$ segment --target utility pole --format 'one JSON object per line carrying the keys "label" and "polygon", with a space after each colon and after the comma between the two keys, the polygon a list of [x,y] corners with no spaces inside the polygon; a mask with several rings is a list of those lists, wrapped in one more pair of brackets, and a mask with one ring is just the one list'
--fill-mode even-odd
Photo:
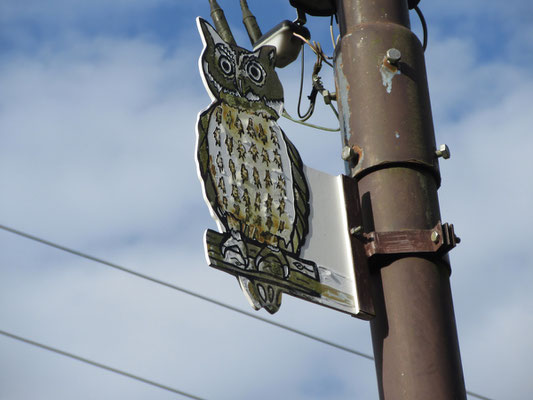
{"label": "utility pole", "polygon": [[[336,12],[340,28],[341,40],[335,56],[337,96],[343,134],[350,148],[350,173],[358,182],[363,218],[363,232],[428,232],[441,221],[437,193],[440,177],[436,148],[422,45],[410,29],[408,0],[336,0]],[[371,277],[376,317],[370,322],[379,390],[381,399],[437,400],[466,399],[466,395],[453,308],[449,277],[451,271],[448,257],[439,253],[423,251],[413,248],[412,252],[391,251],[371,258]],[[432,232],[431,240],[438,244],[441,232]]]}

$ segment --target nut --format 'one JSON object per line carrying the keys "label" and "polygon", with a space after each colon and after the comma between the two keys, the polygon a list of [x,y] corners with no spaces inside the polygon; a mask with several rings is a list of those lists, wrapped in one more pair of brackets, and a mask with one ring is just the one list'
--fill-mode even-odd
{"label": "nut", "polygon": [[439,149],[435,151],[435,155],[438,157],[442,157],[444,159],[449,159],[451,155],[449,147],[445,144],[441,144],[439,147]]}
{"label": "nut", "polygon": [[436,244],[438,243],[440,239],[440,235],[437,231],[433,231],[431,234],[431,238],[432,242],[434,242]]}

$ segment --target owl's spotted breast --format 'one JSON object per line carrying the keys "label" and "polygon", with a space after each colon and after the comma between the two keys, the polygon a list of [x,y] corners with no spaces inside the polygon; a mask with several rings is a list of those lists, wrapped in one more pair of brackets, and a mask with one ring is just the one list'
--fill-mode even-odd
{"label": "owl's spotted breast", "polygon": [[246,237],[259,242],[282,247],[286,247],[290,240],[296,213],[291,163],[286,142],[279,126],[275,120],[262,113],[252,113],[238,109],[222,103],[211,113],[207,130],[207,136],[209,159],[209,172],[216,185],[216,213],[228,222],[230,228],[244,233]]}

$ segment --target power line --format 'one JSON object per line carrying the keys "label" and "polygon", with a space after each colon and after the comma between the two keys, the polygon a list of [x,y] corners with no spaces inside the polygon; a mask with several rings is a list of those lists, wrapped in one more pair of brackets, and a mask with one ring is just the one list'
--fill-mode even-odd
{"label": "power line", "polygon": [[[241,314],[297,334],[338,349],[367,359],[373,361],[375,358],[370,355],[308,333],[246,311],[206,296],[184,288],[135,271],[119,265],[55,243],[15,229],[0,224],[0,229],[46,245],[69,253],[116,269],[135,276],[200,299]],[[483,400],[494,400],[484,396],[467,390],[466,393],[470,396]]]}
{"label": "power line", "polygon": [[197,298],[255,319],[289,331],[308,338],[336,348],[368,359],[373,360],[372,356],[316,336],[260,316],[246,311],[184,288],[158,279],[132,270],[108,261],[86,254],[29,234],[0,224],[0,229],[10,232],[15,234],[41,243],[72,254],[116,269],[121,271],[152,282],[181,292]]}
{"label": "power line", "polygon": [[475,397],[482,400],[493,400],[493,399],[477,394],[470,391],[466,390],[466,394],[470,396]]}
{"label": "power line", "polygon": [[0,334],[25,343],[65,356],[111,372],[128,377],[129,378],[175,393],[191,399],[204,400],[203,398],[182,391],[150,380],[97,362],[85,358],[44,344],[1,330],[0,329]]}

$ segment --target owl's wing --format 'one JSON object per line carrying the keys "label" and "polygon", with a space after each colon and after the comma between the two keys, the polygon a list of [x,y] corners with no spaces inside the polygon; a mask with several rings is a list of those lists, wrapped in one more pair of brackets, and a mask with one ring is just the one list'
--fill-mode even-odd
{"label": "owl's wing", "polygon": [[209,170],[211,164],[208,146],[208,131],[210,119],[212,114],[217,109],[217,104],[213,103],[209,108],[201,113],[198,120],[198,124],[197,128],[198,132],[197,145],[197,160],[200,177],[203,182],[205,195],[212,209],[221,220],[225,218],[220,211],[217,202],[216,184],[213,179],[212,175]]}
{"label": "owl's wing", "polygon": [[303,169],[304,165],[297,150],[292,143],[286,136],[282,130],[284,139],[287,145],[287,149],[291,163],[294,194],[295,216],[290,242],[288,245],[289,250],[298,254],[305,241],[309,228],[309,220],[310,208],[309,201],[310,195],[309,190]]}

